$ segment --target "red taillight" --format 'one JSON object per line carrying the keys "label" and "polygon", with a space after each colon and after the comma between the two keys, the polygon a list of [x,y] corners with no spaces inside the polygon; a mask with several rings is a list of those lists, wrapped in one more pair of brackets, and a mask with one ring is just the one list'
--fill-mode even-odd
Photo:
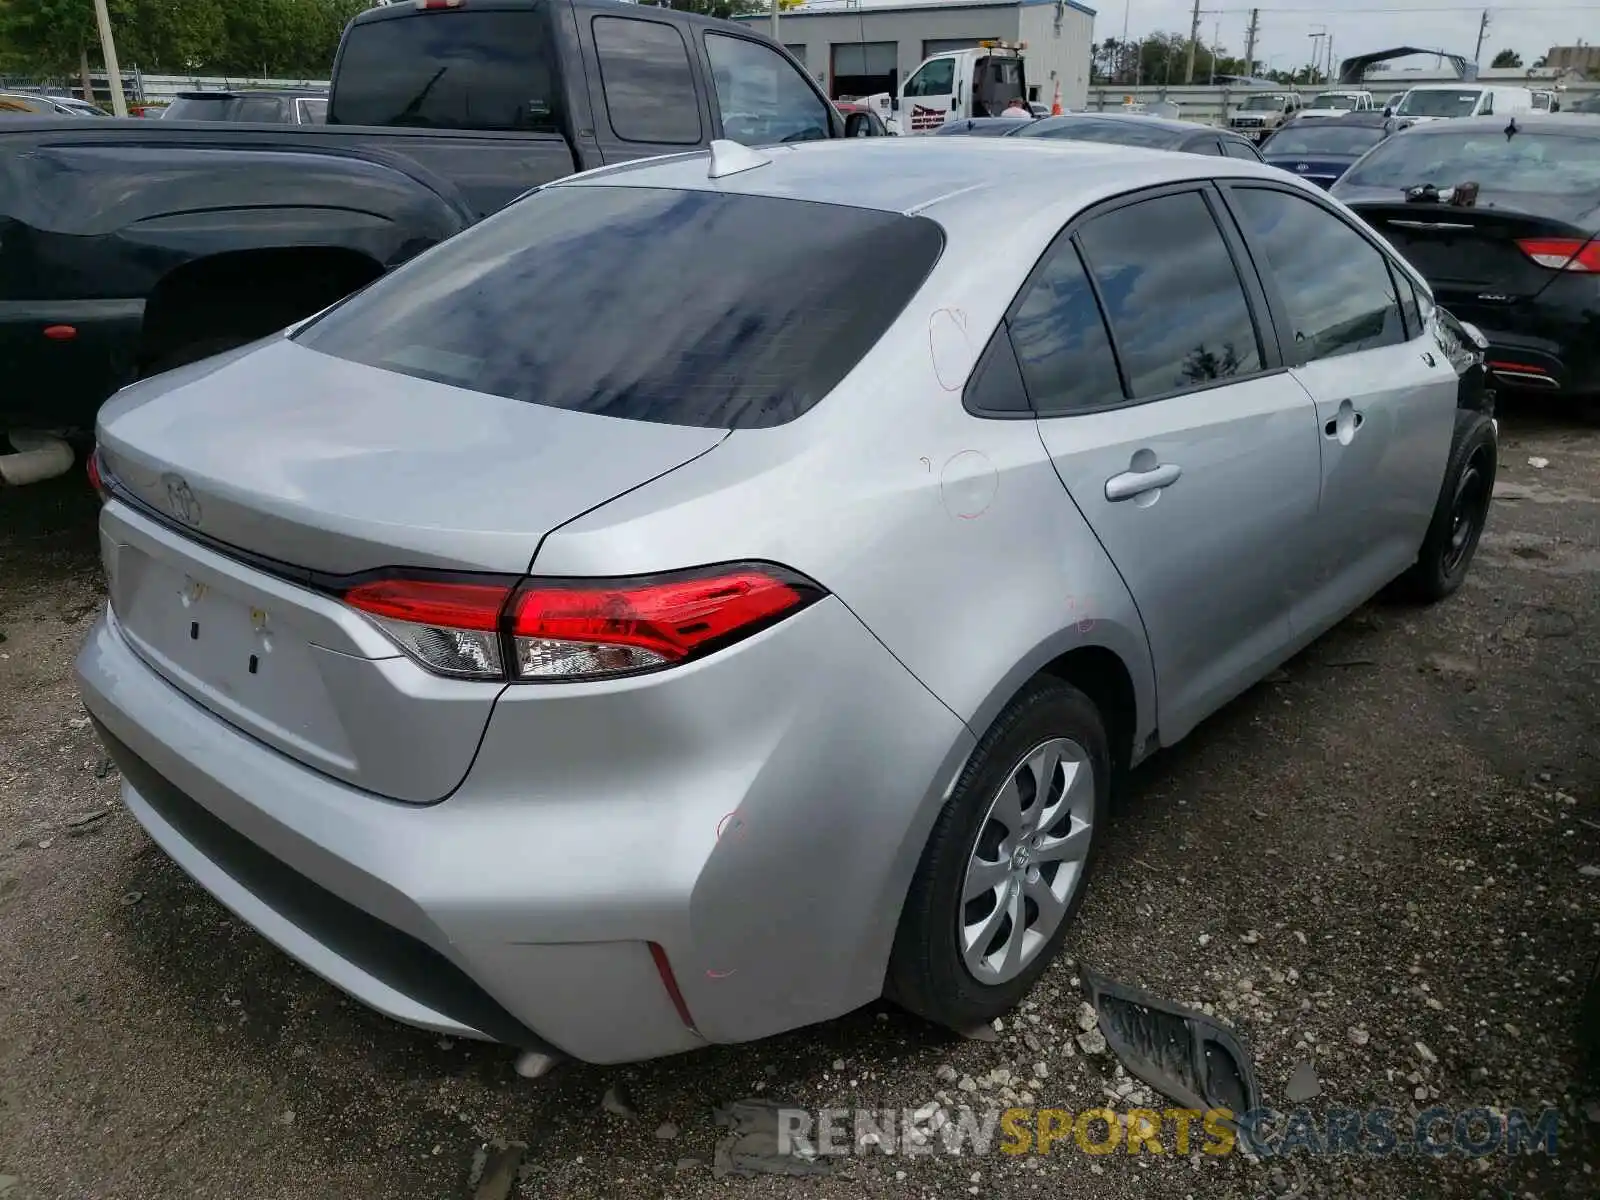
{"label": "red taillight", "polygon": [[1544,238],[1540,239],[1519,239],[1516,244],[1534,262],[1549,269],[1582,272],[1600,272],[1600,239],[1583,240],[1579,239]]}
{"label": "red taillight", "polygon": [[76,327],[64,324],[49,325],[43,329],[43,334],[47,339],[59,341],[74,340],[78,333]]}
{"label": "red taillight", "polygon": [[361,584],[344,593],[345,602],[369,615],[416,660],[435,672],[462,677],[533,682],[595,679],[668,667],[732,643],[805,606],[823,593],[814,583],[784,569],[764,564],[739,564],[671,575],[609,580],[462,581],[420,578],[392,578]]}
{"label": "red taillight", "polygon": [[520,590],[514,602],[511,625],[518,652],[513,673],[525,679],[604,675],[670,665],[743,635],[806,603],[811,589],[797,579],[765,567],[737,567],[692,577],[644,582],[531,581]]}
{"label": "red taillight", "polygon": [[436,673],[466,678],[502,679],[503,671],[499,618],[512,591],[512,585],[425,579],[384,579],[355,586],[344,594],[345,602],[369,615],[412,657]]}
{"label": "red taillight", "polygon": [[110,492],[105,476],[98,447],[95,447],[89,454],[86,464],[86,473],[91,486],[103,501],[109,498]]}

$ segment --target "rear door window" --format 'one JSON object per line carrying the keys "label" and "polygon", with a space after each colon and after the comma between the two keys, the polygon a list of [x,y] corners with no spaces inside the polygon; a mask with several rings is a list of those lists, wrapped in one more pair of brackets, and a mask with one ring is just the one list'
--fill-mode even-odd
{"label": "rear door window", "polygon": [[1233,257],[1204,197],[1194,190],[1136,201],[1090,220],[1078,234],[1085,258],[1097,283],[1133,399],[1149,399],[1218,381],[1248,376],[1262,370],[1262,357],[1250,308]]}
{"label": "rear door window", "polygon": [[1240,140],[1234,139],[1222,139],[1221,143],[1225,156],[1245,160],[1258,162],[1262,161],[1261,155],[1252,147]]}
{"label": "rear door window", "polygon": [[1297,354],[1307,362],[1402,343],[1408,339],[1388,262],[1380,251],[1341,219],[1307,198],[1274,189],[1238,186],[1229,193],[1254,252],[1263,254],[1287,309]]}
{"label": "rear door window", "polygon": [[1058,416],[1120,404],[1125,398],[1110,341],[1094,291],[1075,245],[1070,238],[1060,237],[1045,256],[1008,324],[1027,393],[1040,417]]}
{"label": "rear door window", "polygon": [[329,124],[505,131],[556,131],[555,85],[543,8],[474,11],[469,7],[457,10],[434,10],[353,23],[347,30],[339,55],[328,117]]}
{"label": "rear door window", "polygon": [[704,38],[725,137],[746,144],[755,145],[825,139],[830,136],[829,107],[790,62],[768,46],[743,38],[709,32]]}
{"label": "rear door window", "polygon": [[621,139],[634,142],[694,145],[700,141],[702,130],[688,48],[678,28],[661,22],[611,17],[595,17],[591,25],[600,65],[606,105],[613,132]]}
{"label": "rear door window", "polygon": [[559,185],[540,190],[404,265],[298,332],[299,344],[347,360],[519,401],[622,418],[710,428],[755,428],[782,424],[806,412],[841,381],[894,322],[939,258],[944,240],[938,225],[924,217],[745,194],[601,185]]}

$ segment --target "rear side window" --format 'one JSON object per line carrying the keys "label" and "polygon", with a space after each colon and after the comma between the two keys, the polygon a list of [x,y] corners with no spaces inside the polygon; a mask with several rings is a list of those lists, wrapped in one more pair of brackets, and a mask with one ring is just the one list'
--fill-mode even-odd
{"label": "rear side window", "polygon": [[1252,147],[1241,140],[1224,138],[1221,142],[1225,156],[1258,162],[1262,161],[1261,155]]}
{"label": "rear side window", "polygon": [[230,113],[232,105],[232,98],[223,96],[213,99],[204,99],[188,97],[179,97],[170,104],[164,112],[163,116],[168,119],[194,121],[219,121],[231,119]]}
{"label": "rear side window", "polygon": [[1253,246],[1264,253],[1288,311],[1296,347],[1307,362],[1397,344],[1407,341],[1394,284],[1387,261],[1375,247],[1337,217],[1307,199],[1280,191],[1257,188],[1238,188],[1231,192]]}
{"label": "rear side window", "polygon": [[637,187],[568,185],[545,188],[427,252],[303,329],[296,340],[311,349],[370,366],[525,402],[637,420],[710,428],[757,428],[783,424],[806,412],[841,381],[892,324],[938,260],[944,242],[938,226],[926,218],[770,197]]}
{"label": "rear side window", "polygon": [[613,131],[624,141],[695,145],[701,138],[700,115],[687,47],[678,28],[661,22],[598,16],[591,23],[599,59],[607,109]]}
{"label": "rear side window", "polygon": [[1086,259],[1098,285],[1133,398],[1146,399],[1260,371],[1262,364],[1255,327],[1232,255],[1201,194],[1184,192],[1139,201],[1090,220],[1078,234]]}
{"label": "rear side window", "polygon": [[1040,417],[1060,415],[1122,403],[1124,397],[1112,348],[1094,293],[1075,245],[1065,237],[1054,244],[1008,324],[1029,397]]}
{"label": "rear side window", "polygon": [[328,117],[329,124],[505,131],[556,131],[554,84],[543,10],[472,11],[439,10],[355,23],[348,28],[339,55]]}
{"label": "rear side window", "polygon": [[301,123],[312,124],[325,122],[328,102],[322,99],[301,99],[297,102]]}

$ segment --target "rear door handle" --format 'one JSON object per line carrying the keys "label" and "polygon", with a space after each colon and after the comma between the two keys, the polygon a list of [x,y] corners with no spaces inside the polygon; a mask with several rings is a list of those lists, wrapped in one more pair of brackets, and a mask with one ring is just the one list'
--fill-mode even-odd
{"label": "rear door handle", "polygon": [[1127,471],[1114,476],[1105,482],[1105,498],[1112,502],[1124,501],[1172,485],[1181,477],[1181,467],[1175,464],[1165,463],[1144,471]]}

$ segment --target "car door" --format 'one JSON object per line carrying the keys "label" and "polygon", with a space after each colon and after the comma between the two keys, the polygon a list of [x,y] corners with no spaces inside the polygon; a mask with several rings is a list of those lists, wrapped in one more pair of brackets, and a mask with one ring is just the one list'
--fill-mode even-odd
{"label": "car door", "polygon": [[1237,270],[1238,238],[1216,221],[1218,200],[1208,184],[1189,184],[1114,200],[1069,226],[1031,276],[1007,320],[1042,439],[1069,494],[1119,570],[1140,611],[1156,671],[1159,721],[1163,742],[1173,741],[1288,655],[1291,600],[1314,566],[1303,550],[1317,511],[1318,438],[1312,403],[1281,368],[1276,345],[1260,323],[1267,309],[1255,277]]}
{"label": "car door", "polygon": [[701,92],[682,29],[673,23],[624,16],[598,15],[591,17],[590,26],[599,77],[590,79],[595,137],[603,160],[608,163],[667,153],[679,153],[702,142],[704,134]]}
{"label": "car door", "polygon": [[[1413,562],[1433,513],[1453,430],[1457,377],[1415,315],[1409,277],[1370,236],[1339,212],[1298,190],[1269,184],[1240,184],[1224,189],[1270,296],[1290,372],[1316,404],[1321,477],[1315,540],[1319,562],[1315,585],[1297,606],[1295,620],[1299,631],[1319,633],[1365,601]],[[1397,282],[1404,285],[1408,303],[1400,304]]]}
{"label": "car door", "polygon": [[931,59],[915,71],[907,81],[902,94],[900,119],[904,133],[921,134],[933,132],[954,116],[983,116],[975,110],[964,111],[957,99],[957,60],[953,57]]}

